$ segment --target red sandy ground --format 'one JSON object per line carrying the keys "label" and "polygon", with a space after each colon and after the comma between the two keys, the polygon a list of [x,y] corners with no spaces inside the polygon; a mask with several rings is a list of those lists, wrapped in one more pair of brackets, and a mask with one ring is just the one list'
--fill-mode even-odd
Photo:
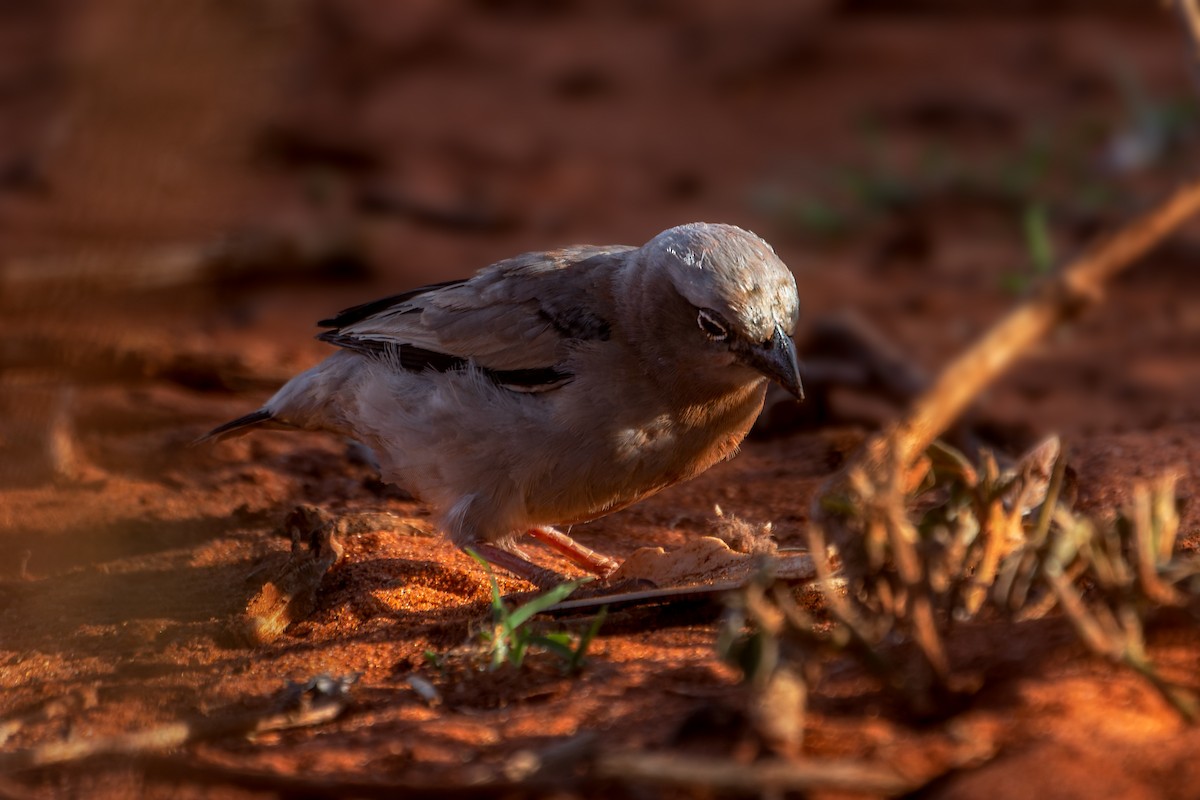
{"label": "red sandy ground", "polygon": [[[714,722],[684,725],[702,709],[737,705],[738,676],[714,656],[715,624],[685,617],[606,626],[582,675],[564,678],[551,658],[534,656],[525,671],[433,671],[422,654],[457,647],[487,618],[487,580],[474,563],[436,536],[357,535],[319,595],[317,611],[267,647],[237,647],[226,630],[256,588],[254,570],[288,550],[272,532],[294,505],[388,510],[426,525],[427,509],[380,488],[339,443],[320,436],[268,434],[198,449],[186,445],[210,426],[255,408],[270,390],[223,386],[199,365],[224,362],[269,381],[322,358],[311,322],[354,301],[467,272],[515,252],[578,241],[641,242],[662,228],[696,218],[740,223],[766,236],[796,273],[807,317],[852,307],[931,372],[1015,302],[1004,281],[1029,270],[1016,210],[944,196],[857,220],[846,238],[808,236],[768,198],[780,186],[797,193],[838,168],[867,161],[863,117],[875,116],[884,159],[911,165],[932,141],[972,164],[1019,151],[1034,131],[1115,130],[1131,117],[1112,80],[1124,68],[1158,97],[1189,97],[1188,50],[1174,19],[1152,3],[1052,4],[1055,10],[969,13],[953,3],[919,3],[920,12],[884,14],[877,3],[700,2],[322,2],[323,15],[265,4],[60,3],[0,12],[0,77],[16,88],[0,104],[0,166],[32,166],[33,180],[11,179],[0,192],[0,252],[5,259],[0,391],[0,720],[19,717],[48,699],[68,699],[72,712],[32,719],[2,744],[4,751],[259,706],[288,680],[361,672],[352,714],[318,728],[196,745],[184,754],[195,762],[319,777],[394,779],[459,785],[525,751],[589,730],[609,745],[730,754],[739,734]],[[963,746],[989,744],[995,757],[926,788],[931,797],[1195,797],[1199,737],[1139,678],[1088,655],[1061,619],[1032,625],[965,628],[951,646],[955,666],[983,685],[966,710],[944,723],[915,728],[853,667],[834,667],[810,692],[804,755],[877,758],[908,774],[932,774]],[[1194,226],[1115,285],[1104,305],[1043,346],[981,401],[979,416],[1013,448],[1052,430],[1066,438],[1084,511],[1112,514],[1135,479],[1180,467],[1185,500],[1198,489],[1189,467],[1200,454],[1200,228]],[[675,547],[709,528],[715,504],[753,522],[772,521],[783,544],[800,544],[810,497],[870,430],[839,415],[823,427],[776,432],[694,482],[575,531],[582,542],[619,557],[645,545]],[[353,241],[372,279],[336,282],[305,273],[132,288],[104,270],[160,256],[163,246],[197,248],[232,230]],[[111,761],[23,774],[0,789],[34,797],[249,796]],[[1059,253],[1074,253],[1093,234],[1196,172],[1197,159],[1177,148],[1137,174],[1106,173],[1096,136],[1076,153],[1116,200],[1091,218],[1052,219]],[[1196,686],[1200,638],[1192,626],[1153,631],[1150,650],[1168,674]],[[430,708],[405,681],[415,670],[438,685],[445,703]],[[353,199],[366,191],[406,200],[388,213],[363,213]],[[1200,511],[1185,506],[1183,547],[1200,544]],[[52,279],[61,263],[82,264],[84,278]],[[47,363],[21,359],[26,343],[38,342]],[[610,797],[620,787],[598,786],[578,793]]]}

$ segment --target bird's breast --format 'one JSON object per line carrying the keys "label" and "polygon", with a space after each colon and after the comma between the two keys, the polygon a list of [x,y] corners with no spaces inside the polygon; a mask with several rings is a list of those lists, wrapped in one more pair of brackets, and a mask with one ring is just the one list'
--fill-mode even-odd
{"label": "bird's breast", "polygon": [[527,504],[533,515],[544,509],[555,523],[579,522],[592,519],[631,504],[679,482],[696,476],[716,463],[734,455],[762,407],[766,387],[756,383],[703,403],[681,405],[662,404],[650,413],[630,414],[627,405],[621,413],[592,415],[589,426],[562,447],[544,472],[528,485]]}

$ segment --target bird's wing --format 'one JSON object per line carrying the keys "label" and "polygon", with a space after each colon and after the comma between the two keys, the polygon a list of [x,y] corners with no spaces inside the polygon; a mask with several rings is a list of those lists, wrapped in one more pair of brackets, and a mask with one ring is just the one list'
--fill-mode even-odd
{"label": "bird's wing", "polygon": [[332,328],[318,337],[330,343],[389,360],[404,369],[447,371],[471,363],[491,374],[498,382],[514,388],[549,388],[571,377],[560,367],[571,342],[608,339],[611,323],[604,303],[610,303],[607,275],[632,248],[582,246],[547,252],[529,253],[491,265],[469,279],[437,284],[352,308],[319,324]]}

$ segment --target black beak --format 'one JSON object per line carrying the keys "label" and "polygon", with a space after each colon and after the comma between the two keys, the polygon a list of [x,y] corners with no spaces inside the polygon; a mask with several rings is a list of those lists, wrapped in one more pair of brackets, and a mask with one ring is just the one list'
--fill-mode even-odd
{"label": "black beak", "polygon": [[794,344],[791,338],[778,324],[771,338],[765,342],[758,344],[748,344],[737,348],[736,352],[741,361],[777,383],[800,400],[804,398],[803,391]]}

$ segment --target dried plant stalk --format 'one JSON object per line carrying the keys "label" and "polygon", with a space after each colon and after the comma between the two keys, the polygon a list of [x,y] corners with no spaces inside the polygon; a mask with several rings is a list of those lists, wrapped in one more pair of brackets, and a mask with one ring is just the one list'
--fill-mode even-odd
{"label": "dried plant stalk", "polygon": [[1101,296],[1104,284],[1120,273],[1200,210],[1200,181],[1185,185],[1161,205],[1121,229],[1116,234],[1073,262],[1033,297],[992,328],[983,339],[943,370],[929,390],[919,397],[905,418],[886,432],[863,457],[879,469],[893,459],[907,466],[947,429],[978,394],[1021,355],[1060,324],[1076,315]]}
{"label": "dried plant stalk", "polygon": [[[1193,182],[1071,264],[994,327],[970,349],[948,366],[901,420],[870,441],[815,498],[809,534],[811,553],[825,553],[826,538],[837,548],[850,589],[848,598],[829,607],[833,616],[870,643],[880,642],[852,620],[882,616],[917,645],[917,655],[897,671],[908,676],[910,706],[940,705],[949,692],[949,671],[940,637],[944,622],[939,616],[938,589],[955,581],[954,569],[967,570],[966,562],[956,565],[945,548],[938,559],[930,556],[908,516],[907,495],[916,475],[929,469],[923,454],[984,388],[1038,340],[1100,298],[1105,283],[1131,264],[1200,209],[1200,182]],[[1013,499],[1001,496],[997,471],[991,467],[973,488],[975,517],[981,528],[982,548],[960,548],[959,556],[973,559],[974,577],[985,586],[963,586],[964,609],[968,614],[980,609],[1001,567],[1008,532],[1022,532],[1022,507],[1028,503],[1028,484]],[[1170,594],[1147,574],[1141,583],[1164,596]],[[1099,537],[1077,545],[1105,548],[1103,530]],[[1099,559],[1099,569],[1120,567],[1123,561]],[[817,557],[819,574],[828,571]]]}

